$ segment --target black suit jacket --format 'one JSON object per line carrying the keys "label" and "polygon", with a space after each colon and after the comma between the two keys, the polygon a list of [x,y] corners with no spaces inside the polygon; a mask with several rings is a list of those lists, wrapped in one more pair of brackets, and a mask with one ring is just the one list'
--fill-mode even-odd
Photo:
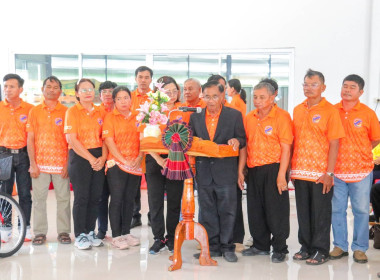
{"label": "black suit jacket", "polygon": [[[226,185],[237,184],[238,174],[238,161],[236,157],[218,158],[196,157],[196,179],[198,184],[203,185],[210,185],[213,179],[217,185]],[[219,118],[213,142],[220,144],[227,144],[228,140],[235,138],[240,142],[239,149],[245,147],[246,143],[246,136],[241,113],[234,109],[223,106]],[[203,109],[201,113],[194,113],[191,115],[189,124],[193,131],[193,135],[204,140],[210,140],[205,121],[206,115],[206,109]]]}

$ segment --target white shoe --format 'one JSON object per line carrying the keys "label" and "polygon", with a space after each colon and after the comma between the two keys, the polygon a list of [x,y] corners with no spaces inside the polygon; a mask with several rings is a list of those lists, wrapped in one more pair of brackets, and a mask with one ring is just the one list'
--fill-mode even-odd
{"label": "white shoe", "polygon": [[136,246],[140,245],[140,240],[136,237],[130,234],[125,235],[121,236],[126,240],[129,246]]}
{"label": "white shoe", "polygon": [[93,232],[95,231],[91,231],[87,236],[88,239],[92,246],[97,247],[103,246],[104,244],[101,239],[98,239],[95,233]]}
{"label": "white shoe", "polygon": [[76,236],[74,246],[78,248],[79,249],[84,250],[91,249],[92,246],[90,241],[88,239],[86,234],[84,232],[77,237]]}
{"label": "white shoe", "polygon": [[129,247],[128,241],[123,237],[125,236],[117,236],[119,237],[112,238],[112,242],[111,243],[114,247],[119,249],[121,250],[128,249]]}
{"label": "white shoe", "polygon": [[30,227],[27,227],[25,237],[24,242],[28,242],[32,241],[32,236],[31,232]]}
{"label": "white shoe", "polygon": [[12,235],[12,228],[0,227],[1,242],[4,243],[6,243],[11,239]]}

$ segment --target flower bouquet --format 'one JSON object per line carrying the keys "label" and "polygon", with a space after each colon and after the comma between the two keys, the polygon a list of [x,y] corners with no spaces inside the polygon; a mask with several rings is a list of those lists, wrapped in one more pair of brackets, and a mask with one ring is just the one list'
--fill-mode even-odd
{"label": "flower bouquet", "polygon": [[149,136],[154,137],[158,137],[161,135],[161,131],[159,125],[162,124],[166,125],[168,119],[164,112],[169,110],[165,104],[170,99],[168,95],[165,94],[166,90],[162,88],[163,84],[161,83],[154,84],[157,89],[155,92],[151,92],[147,93],[148,97],[148,101],[141,105],[139,109],[136,110],[140,112],[139,113],[136,118],[138,123],[138,126],[142,125],[146,125],[143,134],[145,138]]}

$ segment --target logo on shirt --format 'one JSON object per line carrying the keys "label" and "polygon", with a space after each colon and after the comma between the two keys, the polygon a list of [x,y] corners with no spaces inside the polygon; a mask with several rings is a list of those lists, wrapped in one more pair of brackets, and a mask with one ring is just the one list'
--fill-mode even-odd
{"label": "logo on shirt", "polygon": [[105,135],[108,134],[109,131],[107,130],[103,130],[102,133],[103,134]]}
{"label": "logo on shirt", "polygon": [[354,122],[354,126],[357,127],[361,127],[362,125],[362,120],[360,119],[355,119]]}
{"label": "logo on shirt", "polygon": [[27,119],[27,116],[25,115],[20,115],[20,120],[22,123],[26,123]]}
{"label": "logo on shirt", "polygon": [[63,121],[62,118],[56,118],[55,120],[55,124],[58,126],[62,125]]}
{"label": "logo on shirt", "polygon": [[97,118],[99,119],[97,120],[99,125],[102,125],[103,124],[103,120],[101,118]]}
{"label": "logo on shirt", "polygon": [[312,119],[313,123],[319,123],[320,119],[321,121],[321,116],[319,114],[315,114],[317,115],[314,115]]}
{"label": "logo on shirt", "polygon": [[271,135],[273,131],[273,128],[270,126],[266,126],[264,130],[265,134],[267,135]]}

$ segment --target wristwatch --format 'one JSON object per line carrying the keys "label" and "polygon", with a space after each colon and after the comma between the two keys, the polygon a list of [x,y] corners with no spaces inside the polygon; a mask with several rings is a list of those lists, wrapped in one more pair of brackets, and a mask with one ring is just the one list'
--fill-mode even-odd
{"label": "wristwatch", "polygon": [[326,172],[327,175],[331,177],[334,177],[334,173],[330,172]]}

